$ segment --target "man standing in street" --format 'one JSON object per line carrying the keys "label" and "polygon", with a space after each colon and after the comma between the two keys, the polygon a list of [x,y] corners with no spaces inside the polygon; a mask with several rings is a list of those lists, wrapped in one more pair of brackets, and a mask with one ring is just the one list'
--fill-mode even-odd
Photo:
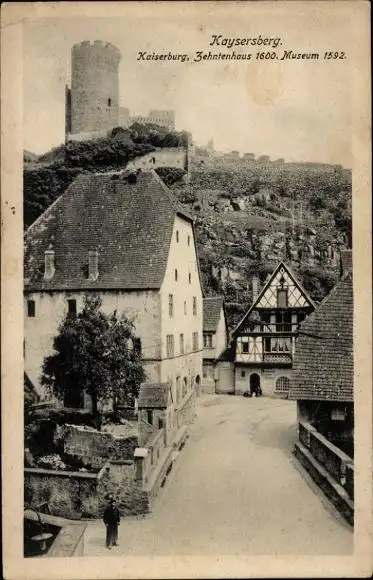
{"label": "man standing in street", "polygon": [[104,512],[103,520],[105,524],[106,528],[106,545],[109,550],[113,546],[117,546],[118,531],[118,527],[120,523],[120,515],[119,511],[117,507],[116,500],[113,498],[111,498]]}

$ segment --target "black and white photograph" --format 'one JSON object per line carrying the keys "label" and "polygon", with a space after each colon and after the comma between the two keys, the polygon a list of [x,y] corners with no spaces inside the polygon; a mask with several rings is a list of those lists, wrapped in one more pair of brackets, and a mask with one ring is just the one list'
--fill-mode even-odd
{"label": "black and white photograph", "polygon": [[[10,504],[17,510],[17,548],[8,564],[11,572],[18,557],[23,571],[8,578],[159,578],[348,576],[365,577],[371,574],[372,453],[371,436],[371,270],[369,140],[369,5],[364,2],[220,2],[176,2],[21,4],[30,16],[12,20],[20,40],[14,74],[20,70],[15,105],[21,103],[20,131],[13,132],[19,146],[19,198],[9,186],[7,164],[2,195],[3,233],[17,221],[14,250],[23,253],[3,275],[8,280],[2,306],[12,299],[19,315],[5,319],[2,336],[19,321],[17,340],[5,348],[3,420],[10,390],[17,392],[17,415],[9,429],[18,435],[4,455],[13,466],[13,488],[20,487]],[[4,252],[13,248],[8,234]],[[17,285],[8,283],[19,272]]]}

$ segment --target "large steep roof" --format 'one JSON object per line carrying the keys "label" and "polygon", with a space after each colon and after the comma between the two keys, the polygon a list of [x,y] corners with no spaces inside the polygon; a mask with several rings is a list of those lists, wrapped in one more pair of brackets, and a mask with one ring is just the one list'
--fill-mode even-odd
{"label": "large steep roof", "polygon": [[289,394],[290,399],[321,400],[348,402],[353,402],[353,288],[352,273],[350,269],[340,280],[316,310],[301,324],[299,337],[296,344],[296,350],[293,365],[293,374]]}
{"label": "large steep roof", "polygon": [[[25,289],[29,291],[75,289],[159,289],[164,278],[175,217],[177,213],[189,221],[193,221],[154,171],[138,173],[134,184],[124,172],[115,174],[101,173],[80,175],[62,195],[28,229],[25,236]],[[55,253],[55,274],[51,280],[44,280],[44,254],[47,249],[53,249]],[[97,280],[88,280],[88,252],[96,250],[99,256],[99,275]]]}
{"label": "large steep roof", "polygon": [[223,307],[223,297],[205,297],[203,300],[203,332],[216,332],[220,317],[221,311]]}

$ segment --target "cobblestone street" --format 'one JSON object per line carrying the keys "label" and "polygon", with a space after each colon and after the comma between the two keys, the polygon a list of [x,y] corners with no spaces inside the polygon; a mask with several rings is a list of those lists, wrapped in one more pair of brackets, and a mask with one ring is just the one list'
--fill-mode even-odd
{"label": "cobblestone street", "polygon": [[86,532],[84,552],[86,556],[151,556],[276,555],[347,555],[353,552],[353,531],[328,502],[291,455],[296,435],[296,406],[292,401],[265,398],[253,399],[217,395],[198,398],[197,421],[191,428],[190,437],[179,456],[150,516],[142,519],[123,520],[119,529],[119,546],[110,552],[104,546],[104,526],[102,522],[89,522]]}

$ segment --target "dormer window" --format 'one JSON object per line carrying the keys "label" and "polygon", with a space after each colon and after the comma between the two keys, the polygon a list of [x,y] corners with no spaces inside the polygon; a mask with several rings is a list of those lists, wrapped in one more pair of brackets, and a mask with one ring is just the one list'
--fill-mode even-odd
{"label": "dormer window", "polygon": [[92,281],[98,280],[97,279],[99,274],[98,267],[98,251],[96,250],[94,251],[89,251],[88,256],[88,279]]}
{"label": "dormer window", "polygon": [[277,307],[280,308],[287,308],[288,306],[288,293],[287,289],[282,289],[282,288],[277,290]]}
{"label": "dormer window", "polygon": [[50,280],[53,278],[55,271],[55,253],[53,249],[50,248],[45,251],[44,260],[44,279],[46,280]]}

